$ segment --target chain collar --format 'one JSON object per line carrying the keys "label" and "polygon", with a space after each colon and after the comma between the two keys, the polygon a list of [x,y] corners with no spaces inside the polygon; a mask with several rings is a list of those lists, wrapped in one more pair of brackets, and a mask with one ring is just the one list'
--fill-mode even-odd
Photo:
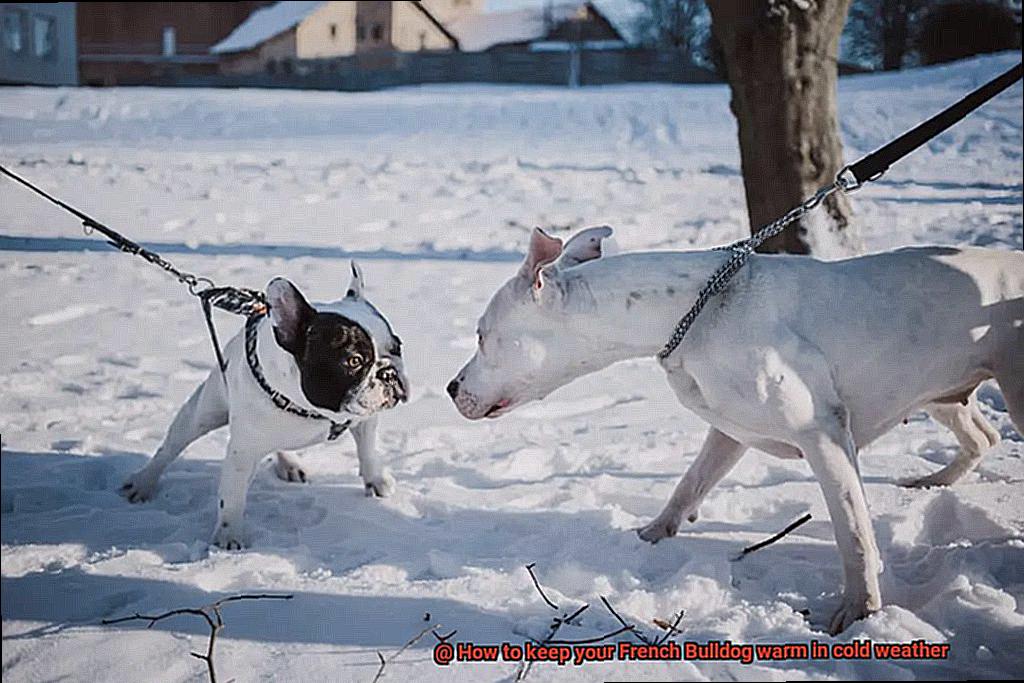
{"label": "chain collar", "polygon": [[245,345],[246,357],[249,367],[256,382],[277,408],[289,413],[303,418],[329,421],[331,425],[327,441],[334,441],[350,427],[351,421],[339,423],[321,414],[305,409],[269,385],[261,369],[257,354],[258,324],[265,314],[259,313],[247,318],[245,330]]}

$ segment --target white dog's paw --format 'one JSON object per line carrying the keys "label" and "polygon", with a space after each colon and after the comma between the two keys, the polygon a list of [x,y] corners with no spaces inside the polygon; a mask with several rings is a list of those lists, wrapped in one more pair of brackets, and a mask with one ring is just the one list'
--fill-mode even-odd
{"label": "white dog's paw", "polygon": [[663,539],[675,536],[678,531],[682,517],[681,515],[660,515],[648,525],[637,531],[639,537],[643,540],[654,544]]}
{"label": "white dog's paw", "polygon": [[243,549],[248,546],[244,538],[243,529],[241,524],[231,524],[227,522],[220,522],[212,540],[213,544],[222,549],[230,551]]}
{"label": "white dog's paw", "polygon": [[158,477],[154,477],[149,474],[143,469],[131,475],[119,489],[120,494],[126,498],[130,503],[138,503],[150,500],[156,493]]}
{"label": "white dog's paw", "polygon": [[378,477],[364,480],[365,488],[365,495],[368,497],[388,497],[392,495],[396,488],[396,481],[388,470],[384,469]]}
{"label": "white dog's paw", "polygon": [[829,634],[838,635],[855,622],[868,616],[879,609],[877,600],[873,603],[877,606],[872,607],[872,601],[868,598],[853,598],[844,596],[841,604],[829,622]]}
{"label": "white dog's paw", "polygon": [[277,477],[283,481],[291,482],[308,483],[308,478],[300,462],[282,452],[278,452],[274,460],[274,471]]}

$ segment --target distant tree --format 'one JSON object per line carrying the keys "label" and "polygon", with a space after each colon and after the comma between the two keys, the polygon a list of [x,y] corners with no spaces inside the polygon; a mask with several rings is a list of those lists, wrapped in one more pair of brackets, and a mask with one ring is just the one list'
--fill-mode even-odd
{"label": "distant tree", "polygon": [[942,63],[975,55],[1005,50],[1021,49],[1021,29],[1018,16],[1004,3],[986,2],[982,0],[958,0],[933,7],[924,17],[916,43],[923,64]]}
{"label": "distant tree", "polygon": [[[829,182],[843,166],[842,147],[838,129],[836,94],[838,45],[850,0],[708,0],[714,34],[721,45],[731,92],[731,109],[737,120],[742,170],[751,229],[755,230],[776,219]],[[850,206],[844,195],[834,193],[819,210],[764,244],[761,251],[815,253],[827,257],[857,252],[861,245],[851,220]]]}
{"label": "distant tree", "polygon": [[929,7],[939,4],[937,0],[853,0],[847,21],[846,34],[848,46],[844,52],[856,61],[874,68],[889,70],[900,69],[914,45],[914,29]]}
{"label": "distant tree", "polygon": [[701,62],[702,53],[707,33],[707,10],[704,0],[634,0],[640,6],[635,21],[635,29],[641,43],[646,45],[677,50],[693,61]]}

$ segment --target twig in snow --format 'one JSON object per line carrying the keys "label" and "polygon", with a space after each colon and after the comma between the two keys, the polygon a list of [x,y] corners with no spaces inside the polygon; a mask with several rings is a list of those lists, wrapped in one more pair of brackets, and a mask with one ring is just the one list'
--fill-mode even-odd
{"label": "twig in snow", "polygon": [[811,513],[807,513],[802,517],[789,525],[780,532],[765,540],[753,545],[746,547],[734,561],[741,559],[747,555],[763,548],[776,542],[799,527],[812,519]]}
{"label": "twig in snow", "polygon": [[536,563],[532,563],[525,566],[537,590],[545,602],[553,609],[557,610],[560,608],[548,598],[544,592],[536,576],[532,570]]}
{"label": "twig in snow", "polygon": [[600,596],[600,598],[610,613],[618,620],[621,625],[631,631],[636,638],[645,644],[651,644],[650,639],[636,628],[635,625],[628,624],[618,613],[604,596]]}
{"label": "twig in snow", "polygon": [[288,600],[294,597],[290,594],[241,594],[227,597],[205,606],[197,608],[181,608],[154,615],[146,615],[137,613],[133,615],[114,619],[103,619],[100,623],[104,625],[109,625],[138,620],[149,621],[147,628],[151,628],[159,621],[178,615],[187,614],[202,617],[211,629],[206,653],[189,652],[191,656],[206,662],[210,683],[216,683],[217,679],[214,664],[214,649],[217,635],[224,625],[221,609],[226,603],[247,600],[277,599]]}
{"label": "twig in snow", "polygon": [[659,619],[654,619],[653,622],[658,626],[666,631],[664,635],[656,640],[654,644],[659,645],[667,641],[671,636],[683,633],[677,628],[684,614],[684,610],[680,609],[679,613],[675,617],[673,623],[669,624]]}
{"label": "twig in snow", "polygon": [[[387,664],[395,661],[402,653],[421,639],[428,633],[433,633],[437,636],[435,631],[442,626],[439,624],[435,624],[424,629],[408,641],[398,650],[386,659],[379,651],[377,653],[380,663],[379,669],[373,679],[373,683],[376,683],[383,675]],[[454,631],[443,639],[441,642],[454,635]]]}

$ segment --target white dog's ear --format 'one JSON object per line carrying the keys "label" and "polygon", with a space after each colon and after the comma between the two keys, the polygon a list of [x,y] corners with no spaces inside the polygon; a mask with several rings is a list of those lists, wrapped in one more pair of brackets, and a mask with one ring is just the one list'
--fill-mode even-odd
{"label": "white dog's ear", "polygon": [[599,226],[585,229],[577,233],[566,243],[563,252],[556,265],[560,268],[568,268],[592,260],[600,258],[603,254],[602,241],[610,237],[613,231],[610,226]]}
{"label": "white dog's ear", "polygon": [[274,334],[278,344],[284,349],[297,356],[301,354],[305,345],[306,330],[316,312],[309,304],[301,293],[291,282],[284,278],[275,278],[267,285],[267,297],[270,308],[270,315]]}
{"label": "white dog's ear", "polygon": [[535,227],[531,235],[527,256],[519,271],[519,276],[528,281],[535,296],[543,288],[542,268],[554,262],[562,252],[562,242],[559,238],[548,236],[540,227]]}
{"label": "white dog's ear", "polygon": [[349,298],[362,298],[363,294],[364,280],[361,268],[353,259],[350,263],[352,277],[346,295]]}

